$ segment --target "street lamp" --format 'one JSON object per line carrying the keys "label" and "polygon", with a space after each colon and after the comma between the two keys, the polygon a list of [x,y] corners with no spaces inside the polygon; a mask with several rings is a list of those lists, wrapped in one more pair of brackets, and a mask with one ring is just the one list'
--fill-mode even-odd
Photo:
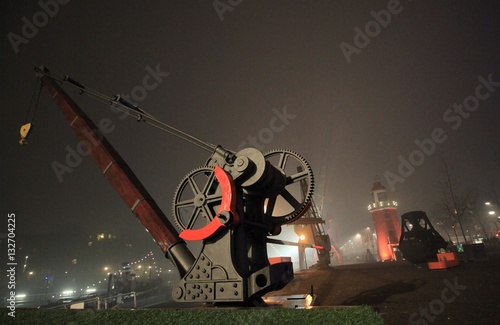
{"label": "street lamp", "polygon": [[25,260],[23,268],[23,272],[24,274],[27,266],[28,256],[25,256]]}
{"label": "street lamp", "polygon": [[357,233],[355,237],[355,238],[360,241],[357,244],[359,250],[361,248],[362,249],[364,241],[363,243],[363,240],[362,235],[359,233]]}
{"label": "street lamp", "polygon": [[372,232],[370,227],[366,227],[366,234],[367,244],[368,242],[371,247],[373,253],[375,250],[374,242],[374,237],[372,237],[376,234],[372,233]]}
{"label": "street lamp", "polygon": [[[489,216],[494,216],[496,215],[496,211],[495,210],[489,210],[488,213]],[[489,207],[490,207],[490,209],[494,206],[491,202],[485,202],[485,205]],[[493,224],[494,222],[496,229],[497,234],[499,230],[498,224],[494,219]],[[498,220],[495,220],[500,222],[500,217],[499,215]]]}
{"label": "street lamp", "polygon": [[304,241],[306,238],[307,237],[303,234],[301,234],[300,236],[299,234],[298,247],[298,253],[299,263],[299,267],[301,270],[306,269],[307,269],[307,257],[305,253],[305,246],[303,246]]}

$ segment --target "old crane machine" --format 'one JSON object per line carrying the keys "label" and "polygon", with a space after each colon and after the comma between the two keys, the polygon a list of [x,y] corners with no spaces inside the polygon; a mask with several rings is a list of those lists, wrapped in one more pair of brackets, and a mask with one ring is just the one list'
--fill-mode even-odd
{"label": "old crane machine", "polygon": [[[168,125],[118,95],[106,96],[86,87],[67,76],[57,76],[44,67],[35,68],[41,87],[46,87],[61,110],[70,126],[81,140],[87,142],[87,150],[107,179],[151,235],[154,240],[179,271],[181,279],[172,292],[173,300],[181,302],[240,303],[258,304],[265,293],[282,288],[293,279],[293,269],[290,258],[268,260],[266,244],[271,236],[279,234],[282,226],[301,217],[311,205],[314,182],[311,167],[303,157],[289,150],[276,150],[264,153],[252,147],[236,152],[205,142]],[[172,217],[179,231],[171,223],[120,155],[100,133],[95,125],[66,93],[59,84],[67,84],[80,92],[153,126],[183,139],[212,153],[205,166],[195,169],[183,178],[174,195],[172,205]],[[185,241],[202,241],[202,247],[197,256],[193,255]],[[21,127],[21,144],[25,144],[31,125],[27,123]]]}

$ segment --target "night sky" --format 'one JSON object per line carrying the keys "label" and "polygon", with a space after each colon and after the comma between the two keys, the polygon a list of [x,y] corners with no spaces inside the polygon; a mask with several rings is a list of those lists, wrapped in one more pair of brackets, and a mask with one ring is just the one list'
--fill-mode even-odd
{"label": "night sky", "polygon": [[[108,232],[131,237],[140,245],[156,247],[149,236],[88,156],[70,172],[57,176],[53,168],[54,161],[65,165],[68,148],[75,149],[79,142],[44,88],[26,147],[18,145],[20,125],[24,124],[35,82],[34,67],[44,65],[57,74],[68,75],[89,87],[107,95],[124,94],[161,120],[203,140],[235,150],[252,136],[261,150],[290,149],[306,157],[316,176],[315,199],[324,218],[333,220],[335,239],[339,244],[372,223],[368,208],[372,183],[378,178],[387,187],[391,199],[399,201],[398,214],[414,210],[432,211],[439,198],[437,184],[442,156],[464,185],[482,195],[499,177],[500,153],[498,142],[500,135],[500,2],[496,1],[227,1],[69,1],[45,0],[45,8],[35,1],[2,1],[1,96],[1,152],[2,214],[16,213],[18,238],[26,240],[41,235],[81,235]],[[182,178],[193,169],[204,165],[210,153],[182,140],[120,115],[99,103],[68,89],[69,93],[96,123],[109,117],[114,130],[106,135],[169,217],[173,194]],[[414,162],[414,171],[404,175],[397,170],[402,160]],[[276,117],[282,122],[276,132],[267,133]],[[143,84],[148,73],[150,85]]]}

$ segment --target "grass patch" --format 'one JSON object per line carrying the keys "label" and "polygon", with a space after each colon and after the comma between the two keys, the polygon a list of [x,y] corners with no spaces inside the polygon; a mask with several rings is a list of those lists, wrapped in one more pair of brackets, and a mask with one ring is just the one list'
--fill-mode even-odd
{"label": "grass patch", "polygon": [[15,319],[7,315],[8,310],[3,309],[0,318],[0,324],[64,324],[68,325],[87,324],[121,324],[128,325],[159,324],[163,325],[167,324],[192,325],[201,324],[205,325],[212,324],[249,324],[253,325],[264,324],[268,325],[275,324],[283,325],[288,324],[306,325],[317,324],[340,324],[344,325],[379,324],[384,324],[382,317],[367,306],[343,308],[290,309],[278,308],[258,308],[236,309],[217,308],[211,309],[160,309],[138,310],[42,310],[32,309],[17,309]]}

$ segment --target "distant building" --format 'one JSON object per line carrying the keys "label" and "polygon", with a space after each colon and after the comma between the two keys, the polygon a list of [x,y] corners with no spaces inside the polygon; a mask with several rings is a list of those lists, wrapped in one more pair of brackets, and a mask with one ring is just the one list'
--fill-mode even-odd
{"label": "distant building", "polygon": [[368,209],[372,216],[375,227],[377,238],[378,253],[381,261],[395,260],[396,256],[395,252],[398,250],[400,235],[401,237],[401,229],[397,214],[396,212],[397,202],[389,200],[386,189],[379,181],[374,182],[371,192],[372,202],[368,207]]}

